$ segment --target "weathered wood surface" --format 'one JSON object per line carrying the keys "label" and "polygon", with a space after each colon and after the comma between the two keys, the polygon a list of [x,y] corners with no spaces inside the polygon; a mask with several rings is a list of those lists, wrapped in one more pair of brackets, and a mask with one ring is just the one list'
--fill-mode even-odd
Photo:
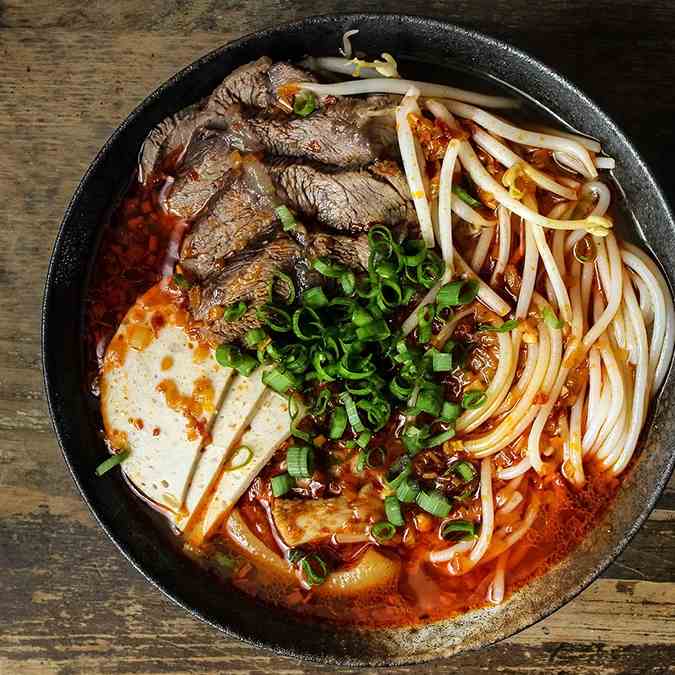
{"label": "weathered wood surface", "polygon": [[[669,168],[675,147],[672,86],[675,39],[675,3],[661,0],[532,3],[528,0],[455,0],[363,1],[310,0],[196,0],[187,3],[176,0],[88,0],[0,0],[0,226],[3,232],[0,250],[0,657],[0,673],[72,673],[247,672],[309,673],[328,670],[280,658],[229,639],[193,620],[153,589],[131,568],[95,524],[70,480],[51,432],[42,390],[39,360],[39,309],[49,252],[64,208],[82,173],[110,132],[151,89],[200,55],[230,39],[272,23],[328,11],[408,11],[443,17],[491,33],[530,51],[577,82],[628,131],[671,195],[675,197]],[[548,620],[493,648],[419,669],[415,672],[510,673],[607,673],[672,672],[675,661],[675,484],[672,480],[656,511],[622,557],[584,594]]]}

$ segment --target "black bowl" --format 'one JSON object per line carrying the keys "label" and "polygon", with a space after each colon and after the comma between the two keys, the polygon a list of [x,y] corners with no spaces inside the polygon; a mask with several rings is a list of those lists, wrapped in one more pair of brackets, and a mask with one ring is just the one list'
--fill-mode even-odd
{"label": "black bowl", "polygon": [[[674,459],[674,386],[672,376],[667,381],[642,442],[642,452],[613,505],[597,528],[572,555],[498,607],[473,611],[457,619],[419,627],[376,631],[314,624],[311,631],[282,611],[262,607],[249,597],[233,591],[224,602],[201,571],[175,549],[167,533],[129,491],[118,474],[97,480],[93,469],[107,455],[97,431],[98,421],[83,383],[83,310],[89,274],[106,217],[128,184],[142,139],[157,122],[210,92],[231,69],[263,54],[288,59],[308,54],[334,53],[344,31],[358,26],[370,54],[390,51],[409,62],[418,78],[453,80],[459,86],[478,77],[484,89],[514,89],[544,115],[558,117],[577,129],[601,140],[606,152],[617,160],[616,176],[625,193],[625,225],[631,237],[655,250],[662,261],[675,259],[675,223],[662,194],[637,152],[616,125],[573,85],[526,54],[484,35],[434,20],[408,16],[346,15],[316,17],[255,33],[220,48],[190,65],[149,96],[111,136],[84,176],[66,212],[52,255],[44,296],[42,334],[45,385],[54,427],[67,463],[82,494],[101,526],[133,565],[167,595],[196,616],[235,637],[288,655],[345,665],[420,662],[493,643],[519,631],[553,612],[591,583],[623,549],[651,511],[672,470]],[[671,285],[675,277],[672,265],[665,268]]]}

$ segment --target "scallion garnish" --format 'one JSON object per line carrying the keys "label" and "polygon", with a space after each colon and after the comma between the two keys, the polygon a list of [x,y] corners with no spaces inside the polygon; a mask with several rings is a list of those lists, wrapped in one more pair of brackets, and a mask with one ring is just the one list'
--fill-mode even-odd
{"label": "scallion garnish", "polygon": [[473,279],[465,280],[461,279],[446,284],[441,287],[436,297],[436,304],[438,311],[445,308],[458,306],[467,304],[471,302],[477,297],[479,285],[477,281]]}
{"label": "scallion garnish", "polygon": [[442,421],[449,423],[454,421],[460,416],[462,408],[459,404],[448,401],[445,401],[442,406],[440,415],[439,416]]}
{"label": "scallion garnish", "polygon": [[312,447],[308,446],[292,446],[288,448],[286,457],[288,474],[294,478],[311,478],[314,468],[314,451]]}
{"label": "scallion garnish", "polygon": [[192,287],[190,283],[185,276],[179,273],[175,273],[172,278],[174,284],[179,288],[183,290],[187,290]]}
{"label": "scallion garnish", "polygon": [[295,230],[297,223],[295,217],[286,205],[282,205],[275,208],[275,212],[277,216],[281,222],[283,230],[286,231]]}
{"label": "scallion garnish", "polygon": [[347,425],[347,414],[345,408],[342,406],[337,406],[333,412],[331,417],[329,433],[329,437],[334,440],[340,439],[343,435]]}
{"label": "scallion garnish", "polygon": [[448,372],[452,370],[452,354],[447,352],[440,352],[436,350],[432,350],[432,368],[434,372]]}
{"label": "scallion garnish", "polygon": [[261,342],[267,338],[267,334],[265,333],[264,329],[260,328],[253,328],[248,331],[244,336],[243,341],[245,346],[250,349],[255,349]]}
{"label": "scallion garnish", "polygon": [[248,307],[246,303],[242,301],[238,301],[225,309],[222,318],[223,320],[228,322],[235,321],[242,317],[245,312],[247,311]]}
{"label": "scallion garnish", "polygon": [[293,109],[294,113],[302,117],[305,117],[311,114],[317,107],[317,99],[313,92],[306,90],[302,90],[296,94],[293,100]]}
{"label": "scallion garnish", "polygon": [[385,514],[389,522],[396,526],[403,526],[405,523],[403,516],[399,499],[394,495],[390,495],[384,499]]}
{"label": "scallion garnish", "polygon": [[396,527],[390,522],[382,521],[372,525],[370,529],[370,533],[377,542],[380,543],[390,540],[396,535]]}
{"label": "scallion garnish", "polygon": [[464,393],[461,404],[465,410],[476,409],[480,407],[485,403],[487,396],[483,391],[475,390]]}
{"label": "scallion garnish", "polygon": [[545,306],[542,312],[542,317],[549,327],[556,329],[562,329],[564,326],[564,321],[558,318],[552,310],[547,306]]}
{"label": "scallion garnish", "polygon": [[284,473],[271,478],[271,488],[274,497],[280,497],[289,492],[295,484],[294,480],[288,473]]}
{"label": "scallion garnish", "polygon": [[464,202],[470,206],[476,208],[482,206],[481,202],[476,199],[462,188],[458,185],[452,185],[452,192],[457,196]]}
{"label": "scallion garnish", "polygon": [[304,292],[302,296],[302,303],[314,309],[317,309],[328,305],[328,300],[323,289],[320,287],[313,287]]}
{"label": "scallion garnish", "polygon": [[450,467],[452,472],[456,474],[465,482],[470,482],[477,476],[477,472],[472,463],[465,460],[461,460],[456,462]]}
{"label": "scallion garnish", "polygon": [[455,540],[469,538],[473,538],[475,535],[475,527],[472,522],[464,520],[454,520],[443,523],[439,532],[441,538],[445,540]]}
{"label": "scallion garnish", "polygon": [[426,492],[421,490],[417,495],[415,500],[418,506],[425,511],[437,517],[447,517],[451,509],[451,504],[440,492],[436,491]]}
{"label": "scallion garnish", "polygon": [[398,485],[396,492],[396,497],[402,502],[407,503],[411,503],[415,502],[417,496],[420,492],[419,484],[414,480],[407,477]]}
{"label": "scallion garnish", "polygon": [[292,374],[280,368],[273,368],[263,374],[262,379],[263,383],[264,383],[278,393],[285,394],[289,389],[297,387],[297,383]]}
{"label": "scallion garnish", "polygon": [[95,470],[96,475],[100,477],[119,464],[126,460],[130,453],[130,450],[123,450],[114,454],[97,466]]}
{"label": "scallion garnish", "polygon": [[316,554],[309,554],[300,558],[299,562],[304,581],[309,587],[320,585],[324,583],[328,575],[328,567],[321,557]]}

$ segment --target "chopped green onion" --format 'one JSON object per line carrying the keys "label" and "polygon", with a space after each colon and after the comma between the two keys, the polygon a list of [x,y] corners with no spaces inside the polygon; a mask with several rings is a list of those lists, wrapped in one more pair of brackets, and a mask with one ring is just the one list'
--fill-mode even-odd
{"label": "chopped green onion", "polygon": [[300,558],[300,565],[305,583],[310,587],[320,585],[324,583],[328,575],[328,569],[326,563],[316,554],[311,554]]}
{"label": "chopped green onion", "polygon": [[372,433],[366,429],[357,437],[356,442],[357,445],[362,448],[366,448],[372,437]]}
{"label": "chopped green onion", "polygon": [[325,414],[328,403],[330,400],[332,395],[330,390],[327,388],[325,388],[320,390],[317,396],[316,400],[312,409],[312,414],[316,416],[321,416]]}
{"label": "chopped green onion", "polygon": [[389,522],[396,526],[403,526],[405,523],[403,516],[399,499],[394,495],[390,495],[384,499],[385,514]]}
{"label": "chopped green onion", "polygon": [[452,507],[450,503],[439,491],[424,492],[426,491],[420,491],[417,495],[415,500],[418,506],[425,511],[437,517],[441,517],[445,518],[450,512]]}
{"label": "chopped green onion", "polygon": [[323,258],[319,258],[313,261],[312,265],[314,269],[324,276],[331,278],[340,278],[345,271],[344,265],[333,263]]}
{"label": "chopped green onion", "polygon": [[391,332],[386,322],[382,319],[378,319],[357,328],[356,333],[358,339],[364,341],[380,341],[388,337],[391,333]]}
{"label": "chopped green onion", "polygon": [[445,540],[453,540],[469,538],[473,538],[475,535],[475,527],[472,522],[464,520],[454,520],[443,523],[441,527],[440,532],[440,537]]}
{"label": "chopped green onion", "polygon": [[[365,448],[359,452],[356,464],[356,470],[359,474],[366,468],[374,469],[380,467],[386,460],[386,452],[384,448],[379,446],[369,450]],[[375,457],[377,457],[377,461],[371,461],[371,457]],[[360,445],[358,438],[357,440],[357,445]],[[363,434],[369,434],[369,432],[363,432]]]}
{"label": "chopped green onion", "polygon": [[520,324],[519,320],[514,320],[504,321],[501,325],[497,326],[490,324],[479,324],[476,329],[477,332],[488,332],[505,333],[510,331],[516,328]]}
{"label": "chopped green onion", "polygon": [[287,493],[294,487],[295,483],[294,479],[287,473],[284,473],[273,477],[272,476],[271,483],[272,492],[274,497],[280,497]]}
{"label": "chopped green onion", "polygon": [[269,302],[273,302],[273,297],[274,283],[275,279],[280,280],[287,290],[284,300],[286,304],[291,305],[295,300],[296,294],[294,282],[289,275],[279,270],[274,270],[269,288]]}
{"label": "chopped green onion", "polygon": [[452,192],[457,196],[464,202],[470,206],[476,208],[482,206],[482,203],[476,199],[471,195],[459,186],[455,184],[452,187]]}
{"label": "chopped green onion", "polygon": [[408,240],[402,244],[402,257],[403,261],[407,266],[416,267],[423,262],[427,254],[427,248],[425,242],[422,240]]}
{"label": "chopped green onion", "polygon": [[473,390],[472,391],[466,392],[463,396],[461,404],[465,410],[476,409],[482,406],[485,402],[487,398],[486,394],[483,391]]}
{"label": "chopped green onion", "polygon": [[451,466],[451,471],[456,474],[460,476],[464,482],[470,482],[477,476],[477,472],[472,463],[468,461],[464,460],[460,460]]}
{"label": "chopped green onion", "polygon": [[292,319],[292,325],[294,334],[300,339],[304,341],[310,341],[320,337],[324,329],[318,314],[310,307],[305,306],[294,311]]}
{"label": "chopped green onion", "polygon": [[441,352],[435,349],[432,353],[432,368],[434,372],[448,372],[452,370],[452,363],[453,361],[451,353]]}
{"label": "chopped green onion", "polygon": [[343,406],[339,406],[335,408],[331,417],[329,432],[329,437],[333,440],[339,440],[343,435],[347,425],[347,414]]}
{"label": "chopped green onion", "polygon": [[392,539],[396,533],[396,527],[390,522],[382,521],[371,525],[370,532],[374,539],[379,543]]}
{"label": "chopped green onion", "polygon": [[407,503],[411,503],[415,502],[417,496],[420,492],[419,484],[416,481],[406,477],[398,486],[396,490],[396,497],[402,502]]}
{"label": "chopped green onion", "polygon": [[236,369],[241,374],[248,377],[259,364],[257,360],[252,356],[248,354],[242,354],[239,349],[232,345],[224,343],[218,346],[215,352],[216,361],[223,367]]}
{"label": "chopped green onion", "polygon": [[340,399],[344,405],[350,425],[355,432],[359,433],[365,430],[365,428],[359,416],[355,402],[349,393],[345,391],[341,394]]}
{"label": "chopped green onion", "polygon": [[247,311],[248,307],[246,303],[242,301],[238,301],[238,302],[231,305],[224,311],[222,318],[223,320],[228,322],[238,320]]}
{"label": "chopped green onion", "polygon": [[339,276],[339,281],[342,289],[345,294],[350,296],[354,293],[356,286],[356,276],[352,271],[348,270]]}
{"label": "chopped green onion", "polygon": [[413,425],[408,425],[404,430],[402,436],[403,445],[410,454],[415,454],[424,448],[429,435],[428,429],[425,427],[419,428]]}
{"label": "chopped green onion", "polygon": [[[238,470],[248,465],[251,461],[254,455],[253,451],[249,446],[243,445],[236,449],[236,450],[224,468],[224,472],[230,472]],[[233,464],[232,463],[242,451],[246,453],[246,457]]]}
{"label": "chopped green onion", "polygon": [[98,466],[95,471],[96,475],[100,477],[116,466],[122,463],[129,456],[130,452],[129,450],[124,450],[115,454],[114,454],[100,464]]}
{"label": "chopped green onion", "polygon": [[547,306],[545,306],[542,313],[542,317],[549,327],[555,329],[562,329],[564,326],[564,321],[558,318],[552,310]]}
{"label": "chopped green onion", "polygon": [[357,407],[366,412],[369,424],[377,431],[384,427],[391,414],[391,406],[387,400],[376,394],[371,400],[363,399],[358,401]]}
{"label": "chopped green onion", "polygon": [[474,279],[465,280],[461,279],[446,284],[440,288],[436,298],[436,304],[439,311],[445,308],[468,304],[477,297],[479,286],[478,282]]}
{"label": "chopped green onion", "polygon": [[404,384],[400,382],[399,378],[395,376],[389,383],[389,391],[397,398],[402,401],[407,401],[413,391],[413,386]]}
{"label": "chopped green onion", "polygon": [[426,258],[416,269],[416,279],[418,283],[428,289],[432,288],[438,281],[445,270],[445,266],[442,260],[432,251],[428,249]]}
{"label": "chopped green onion", "polygon": [[279,368],[273,368],[270,370],[265,372],[262,377],[262,382],[278,393],[285,394],[289,389],[297,387],[297,383],[293,375]]}
{"label": "chopped green onion", "polygon": [[415,409],[418,411],[425,412],[436,417],[440,414],[442,403],[442,392],[440,387],[436,386],[425,386],[425,388],[421,389],[415,403]]}
{"label": "chopped green onion", "polygon": [[376,365],[370,361],[370,356],[364,358],[347,353],[342,357],[338,363],[338,372],[343,378],[351,380],[362,380],[367,378],[374,374],[376,370]]}
{"label": "chopped green onion", "polygon": [[256,311],[256,316],[259,321],[267,326],[273,331],[282,333],[290,331],[291,325],[291,316],[284,310],[269,303],[259,307]]}
{"label": "chopped green onion", "polygon": [[328,305],[328,300],[323,289],[317,286],[309,289],[304,292],[302,296],[302,303],[314,309],[317,309]]}
{"label": "chopped green onion", "polygon": [[255,349],[262,341],[266,339],[267,335],[265,331],[261,328],[254,328],[247,331],[243,339],[244,345],[250,349]]}
{"label": "chopped green onion", "polygon": [[286,231],[294,230],[297,224],[296,220],[292,212],[284,204],[275,208],[275,212],[277,216],[281,222],[283,230]]}
{"label": "chopped green onion", "polygon": [[185,290],[191,288],[191,285],[184,275],[178,273],[174,274],[172,279],[174,284],[179,288]]}
{"label": "chopped green onion", "polygon": [[454,428],[452,428],[433,436],[429,437],[426,443],[427,447],[431,448],[442,444],[449,440],[455,436],[455,432]]}
{"label": "chopped green onion", "polygon": [[317,100],[315,95],[310,91],[306,90],[302,90],[296,94],[293,101],[293,109],[294,113],[302,117],[305,117],[311,114],[317,107]]}
{"label": "chopped green onion", "polygon": [[393,490],[397,490],[401,483],[406,480],[412,471],[410,464],[404,466],[400,472],[390,479],[389,477],[392,472],[392,468],[389,469],[386,480],[387,485]]}
{"label": "chopped green onion", "polygon": [[447,422],[453,422],[460,416],[462,408],[459,404],[448,401],[445,401],[442,406],[440,415],[439,416],[442,421]]}
{"label": "chopped green onion", "polygon": [[366,325],[372,322],[373,318],[371,314],[366,310],[356,305],[352,313],[351,320],[357,327],[361,327]]}
{"label": "chopped green onion", "polygon": [[314,450],[309,446],[290,446],[287,451],[287,470],[289,475],[294,478],[311,478],[314,468]]}

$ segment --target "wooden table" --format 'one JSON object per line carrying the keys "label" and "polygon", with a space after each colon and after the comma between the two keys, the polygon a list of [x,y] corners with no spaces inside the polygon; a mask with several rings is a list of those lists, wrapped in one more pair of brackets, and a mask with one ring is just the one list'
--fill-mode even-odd
{"label": "wooden table", "polygon": [[[326,669],[277,657],[231,640],[186,615],[140,578],[95,524],[66,471],[48,419],[40,373],[39,316],[43,281],[53,240],[66,205],[82,173],[108,135],[143,97],[175,71],[221,43],[272,23],[333,10],[404,11],[434,15],[486,31],[526,49],[577,82],[626,129],[673,198],[673,183],[668,171],[675,153],[674,96],[675,4],[664,0],[533,1],[529,0],[407,0],[362,0],[356,4],[327,0],[196,0],[187,3],[176,0],[5,0],[0,3],[0,219],[3,233],[0,265],[0,673],[252,672],[307,673]],[[545,621],[491,649],[421,668],[416,672],[599,673],[673,672],[675,660],[675,483],[671,483],[650,519],[621,558],[579,598]]]}

